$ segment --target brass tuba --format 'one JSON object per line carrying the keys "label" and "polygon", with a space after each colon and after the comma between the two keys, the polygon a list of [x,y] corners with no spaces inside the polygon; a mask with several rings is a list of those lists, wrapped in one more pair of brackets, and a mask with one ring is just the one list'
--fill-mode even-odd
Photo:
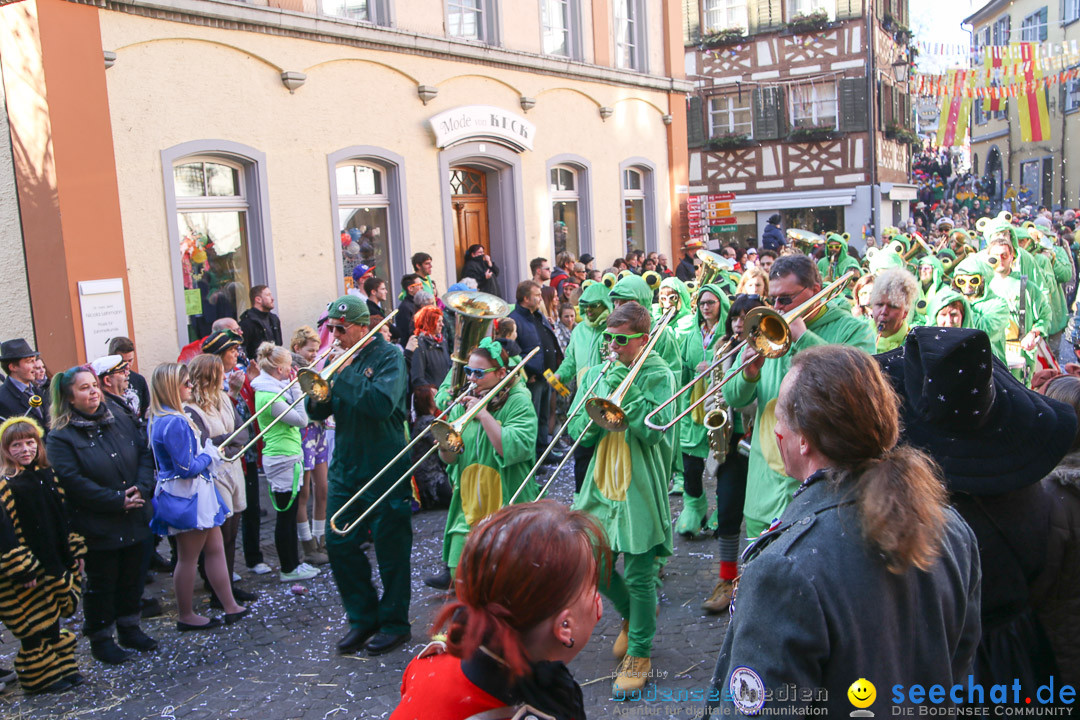
{"label": "brass tuba", "polygon": [[478,346],[481,340],[490,335],[493,321],[507,316],[511,308],[506,302],[494,295],[475,291],[452,291],[443,296],[443,303],[455,312],[454,348],[451,357],[452,362],[450,391],[452,396],[456,396],[465,384],[464,368],[467,364],[469,353]]}

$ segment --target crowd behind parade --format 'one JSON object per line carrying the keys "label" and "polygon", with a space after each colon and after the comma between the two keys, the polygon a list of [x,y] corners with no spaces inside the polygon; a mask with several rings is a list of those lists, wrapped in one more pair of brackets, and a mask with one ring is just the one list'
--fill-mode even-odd
{"label": "crowd behind parade", "polygon": [[[441,293],[424,252],[394,286],[359,264],[350,290],[308,325],[283,332],[269,287],[252,287],[249,308],[238,319],[224,318],[147,378],[136,372],[133,341],[114,337],[104,358],[54,373],[24,339],[7,340],[0,349],[0,475],[0,619],[20,643],[14,671],[0,670],[0,682],[19,682],[27,693],[65,691],[85,681],[75,661],[76,636],[59,623],[83,605],[82,631],[97,662],[116,665],[158,646],[139,624],[163,609],[141,595],[150,568],[173,572],[178,632],[204,632],[258,613],[257,598],[234,567],[238,543],[249,572],[298,584],[331,569],[350,625],[337,650],[381,655],[409,641],[411,513],[448,507],[442,562],[423,583],[454,594],[432,629],[446,632],[406,668],[397,717],[456,717],[523,703],[557,718],[584,718],[580,689],[565,666],[587,643],[607,595],[623,619],[612,688],[616,694],[640,690],[650,676],[659,587],[674,535],[718,541],[717,585],[701,599],[703,611],[733,614],[716,667],[710,708],[727,702],[748,713],[756,700],[737,691],[735,669],[752,668],[766,688],[787,682],[830,689],[828,706],[848,712],[846,687],[859,676],[904,683],[1020,682],[1029,694],[1050,677],[1080,683],[1080,324],[1075,317],[1077,213],[1027,208],[990,217],[962,202],[927,196],[904,227],[890,228],[861,256],[843,234],[785,231],[774,215],[759,238],[723,245],[715,258],[692,240],[673,264],[664,254],[633,251],[603,267],[590,255],[532,259],[528,279],[512,284],[479,245],[469,248],[458,282]],[[513,308],[475,348],[457,348],[448,291],[498,293],[509,286]],[[729,352],[714,373],[698,376],[738,341],[763,306],[788,314],[789,345],[778,356]],[[395,454],[445,414],[452,422],[477,408],[456,452]],[[361,489],[360,509],[370,505],[406,467],[412,478],[348,537],[327,531],[327,521]],[[361,350],[333,376],[330,398],[306,397],[295,379],[300,368],[323,369],[358,343]],[[605,430],[581,411],[588,399],[620,392],[626,431]],[[536,500],[554,468],[574,463],[574,509]],[[258,540],[265,505],[273,518],[277,569],[269,567]],[[469,388],[455,401],[450,384],[457,350]],[[195,609],[198,577],[220,615],[209,618]],[[372,583],[366,547],[373,544],[384,590],[380,598]],[[707,409],[727,413],[722,428],[707,424]],[[682,512],[672,519],[668,494],[682,494]],[[389,465],[383,484],[364,485]],[[817,291],[846,277],[825,299]],[[723,395],[706,391],[724,378]]]}

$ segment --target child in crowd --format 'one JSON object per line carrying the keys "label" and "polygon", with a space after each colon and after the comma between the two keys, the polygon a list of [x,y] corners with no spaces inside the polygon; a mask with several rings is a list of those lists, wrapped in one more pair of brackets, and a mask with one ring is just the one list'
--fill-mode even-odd
{"label": "child in crowd", "polygon": [[[325,550],[325,537],[328,459],[329,458],[326,427],[323,422],[311,421],[301,432],[303,452],[304,482],[297,499],[297,534],[303,549],[305,563],[316,565],[326,564],[329,560]],[[319,337],[312,327],[302,326],[296,330],[290,342],[295,369],[311,365],[317,357],[320,345]],[[314,497],[313,517],[309,523],[307,507],[308,496],[313,492]]]}

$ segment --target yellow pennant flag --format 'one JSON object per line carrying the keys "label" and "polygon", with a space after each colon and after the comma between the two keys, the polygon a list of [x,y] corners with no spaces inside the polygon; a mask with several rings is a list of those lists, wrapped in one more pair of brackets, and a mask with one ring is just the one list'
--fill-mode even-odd
{"label": "yellow pennant flag", "polygon": [[1043,76],[1041,65],[1035,57],[1035,43],[1024,43],[1021,47],[1020,62],[1023,66],[1020,71],[1023,83],[1018,92],[1018,110],[1021,134],[1021,142],[1038,142],[1049,140],[1051,133],[1047,102],[1047,88],[1041,80]]}

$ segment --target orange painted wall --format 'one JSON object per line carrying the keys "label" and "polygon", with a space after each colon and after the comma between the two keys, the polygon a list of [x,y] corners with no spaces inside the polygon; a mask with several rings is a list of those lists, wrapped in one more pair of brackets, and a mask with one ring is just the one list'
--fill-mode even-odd
{"label": "orange painted wall", "polygon": [[91,358],[85,357],[77,282],[109,278],[123,278],[129,334],[133,331],[107,91],[97,8],[56,0],[27,0],[0,9],[0,48],[8,106],[37,345],[50,369],[56,371]]}

